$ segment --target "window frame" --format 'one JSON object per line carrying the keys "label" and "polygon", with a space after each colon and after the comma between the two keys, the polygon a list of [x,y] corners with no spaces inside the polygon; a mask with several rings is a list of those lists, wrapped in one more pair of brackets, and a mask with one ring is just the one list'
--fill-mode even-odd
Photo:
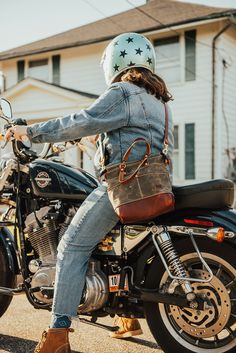
{"label": "window frame", "polygon": [[[46,82],[50,82],[50,66],[49,61],[51,60],[47,57],[43,57],[39,58],[29,59],[27,63],[27,77],[38,80],[41,80]],[[42,61],[46,61],[47,63],[48,64],[44,66],[47,67],[47,80],[35,77],[30,75],[30,71],[31,67],[30,68],[30,63],[34,63],[39,62]],[[38,66],[39,67],[44,65],[38,65]],[[36,67],[37,67],[37,65],[35,66]]]}
{"label": "window frame", "polygon": [[[197,32],[196,29],[192,29],[194,30],[185,31],[184,34],[184,39],[185,43],[184,47],[185,51],[185,82],[195,81],[196,79],[196,56],[197,52],[196,43]],[[190,59],[193,58],[193,66],[192,70],[188,67],[192,65],[189,63],[189,59]],[[192,43],[194,45],[188,45]]]}
{"label": "window frame", "polygon": [[[171,36],[159,38],[154,40],[153,43],[155,51],[159,43],[159,45],[161,45],[178,43],[179,45],[179,59],[178,63],[179,69],[179,80],[170,82],[166,80],[168,84],[178,84],[182,82],[182,69],[181,71],[182,63],[182,48],[181,50],[182,44],[182,35],[174,35],[176,36]],[[158,68],[163,69],[173,68],[175,63],[177,63],[177,61],[171,62],[168,61],[167,57],[166,60],[160,61],[156,60],[156,71],[158,76]]]}
{"label": "window frame", "polygon": [[[152,42],[155,50],[157,42],[158,43],[164,42],[166,41],[168,45],[168,41],[170,42],[175,38],[179,38],[180,59],[179,61],[180,71],[179,75],[180,77],[179,81],[175,81],[169,82],[167,79],[166,81],[168,85],[172,85],[174,86],[178,85],[182,85],[188,82],[192,82],[196,81],[197,77],[197,45],[196,47],[197,39],[197,30],[198,29],[194,28],[193,29],[184,31],[184,29],[179,35],[167,36],[153,39]],[[194,59],[195,70],[195,74],[193,79],[187,79],[186,74],[187,58],[186,43],[186,39],[188,35],[188,33],[194,33],[195,37]],[[163,67],[165,68],[170,67],[172,67],[167,62]],[[156,72],[158,76],[158,61],[157,59],[156,66]],[[162,62],[161,64],[160,62],[160,67],[162,67]]]}

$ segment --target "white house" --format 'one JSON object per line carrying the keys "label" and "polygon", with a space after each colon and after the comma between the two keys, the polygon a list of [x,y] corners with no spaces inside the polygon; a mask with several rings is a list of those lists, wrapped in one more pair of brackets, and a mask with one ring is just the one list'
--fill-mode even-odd
{"label": "white house", "polygon": [[[100,59],[105,47],[113,37],[125,31],[143,33],[154,43],[157,55],[157,73],[166,80],[168,87],[175,99],[171,104],[174,120],[175,147],[174,156],[174,182],[180,184],[196,182],[225,176],[227,167],[227,158],[225,150],[236,145],[235,137],[236,133],[236,22],[236,9],[217,8],[168,0],[149,0],[145,5],[93,23],[26,45],[0,53],[0,69],[4,75],[3,96],[10,100],[13,106],[14,116],[27,118],[30,122],[48,119],[69,114],[89,105],[106,88],[100,63]],[[69,154],[74,163],[82,163],[80,152],[74,151],[73,155]],[[86,154],[83,160],[83,166],[91,171],[91,162]]]}

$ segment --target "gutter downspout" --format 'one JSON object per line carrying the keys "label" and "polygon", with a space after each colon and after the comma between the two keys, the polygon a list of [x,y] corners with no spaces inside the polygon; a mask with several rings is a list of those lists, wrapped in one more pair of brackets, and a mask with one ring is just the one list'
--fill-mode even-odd
{"label": "gutter downspout", "polygon": [[213,38],[212,45],[212,143],[211,150],[212,154],[211,159],[211,178],[214,179],[215,173],[215,123],[216,115],[215,111],[216,111],[215,107],[216,97],[215,77],[216,59],[216,42],[219,37],[230,27],[234,24],[235,24],[233,19],[231,18],[230,17],[230,22],[225,25]]}

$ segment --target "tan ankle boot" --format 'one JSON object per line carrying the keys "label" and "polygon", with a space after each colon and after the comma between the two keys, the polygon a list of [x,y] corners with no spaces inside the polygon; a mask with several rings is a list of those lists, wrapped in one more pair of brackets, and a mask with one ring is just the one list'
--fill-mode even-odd
{"label": "tan ankle boot", "polygon": [[71,350],[69,342],[68,335],[69,332],[73,332],[74,330],[70,328],[49,328],[43,332],[41,340],[36,347],[34,353],[71,353]]}
{"label": "tan ankle boot", "polygon": [[143,333],[143,332],[140,325],[138,320],[136,319],[134,319],[126,318],[119,317],[114,320],[114,324],[115,326],[119,326],[119,330],[115,331],[109,333],[110,337],[115,338],[126,338],[139,335]]}

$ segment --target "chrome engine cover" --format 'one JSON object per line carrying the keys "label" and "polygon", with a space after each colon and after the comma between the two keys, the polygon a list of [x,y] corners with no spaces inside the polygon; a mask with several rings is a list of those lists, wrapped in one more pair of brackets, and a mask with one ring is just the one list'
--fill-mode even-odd
{"label": "chrome engine cover", "polygon": [[[54,266],[42,266],[34,275],[32,279],[31,286],[32,288],[39,287],[52,287],[54,286],[56,267]],[[39,292],[33,292],[34,297],[36,298],[40,301],[44,303],[51,304],[53,299],[44,297],[40,290]]]}
{"label": "chrome engine cover", "polygon": [[89,268],[87,272],[85,286],[81,301],[81,303],[78,308],[78,313],[80,314],[84,313],[88,313],[99,309],[104,306],[108,299],[109,292],[108,287],[108,279],[104,272],[100,269],[100,262],[93,259],[91,259],[89,264]]}
{"label": "chrome engine cover", "polygon": [[[91,259],[89,264],[89,268],[86,277],[86,281],[83,293],[81,303],[78,308],[78,313],[88,313],[97,310],[105,305],[108,299],[108,280],[104,272],[100,269],[100,265],[99,261]],[[42,266],[34,275],[32,279],[31,286],[32,288],[39,287],[52,287],[54,286],[56,267],[54,266]],[[43,303],[52,304],[52,299],[44,297],[42,293],[39,291],[32,293],[36,298]]]}

